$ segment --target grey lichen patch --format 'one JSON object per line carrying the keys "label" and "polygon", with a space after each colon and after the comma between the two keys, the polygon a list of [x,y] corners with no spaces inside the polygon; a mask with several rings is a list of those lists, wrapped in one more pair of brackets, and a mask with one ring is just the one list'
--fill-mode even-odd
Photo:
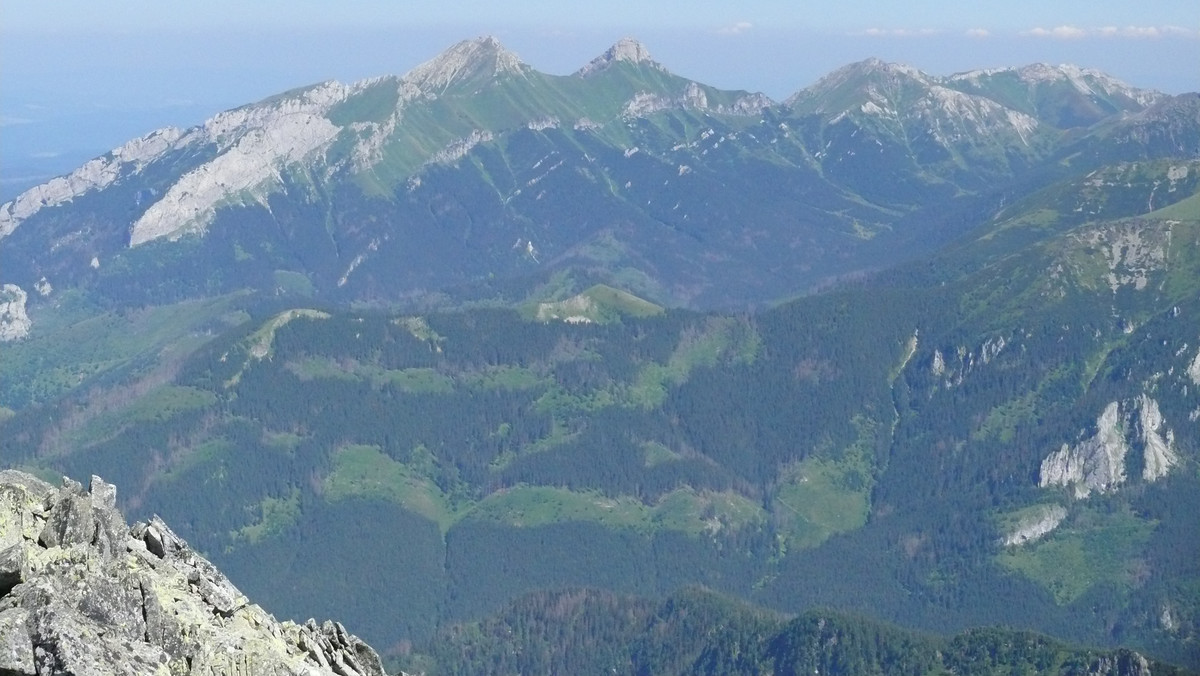
{"label": "grey lichen patch", "polygon": [[0,673],[29,674],[70,673],[80,675],[177,675],[198,673],[383,676],[381,661],[372,649],[337,623],[282,624],[248,600],[218,569],[194,551],[158,517],[130,528],[116,509],[116,488],[93,476],[89,489],[67,479],[58,490],[34,477],[15,471],[0,472]]}

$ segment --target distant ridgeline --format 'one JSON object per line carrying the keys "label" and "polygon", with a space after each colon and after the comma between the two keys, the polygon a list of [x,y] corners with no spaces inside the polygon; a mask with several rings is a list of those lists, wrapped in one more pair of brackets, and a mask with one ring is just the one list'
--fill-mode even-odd
{"label": "distant ridgeline", "polygon": [[[0,319],[0,459],[41,474],[102,475],[123,487],[122,508],[139,518],[158,513],[250,594],[281,617],[335,616],[387,653],[448,670],[584,671],[605,663],[623,673],[809,673],[815,669],[967,674],[976,669],[1138,674],[1157,667],[1128,649],[1200,670],[1200,164],[1200,98],[1135,90],[1089,70],[1036,66],[939,78],[876,60],[845,67],[780,105],[744,92],[724,92],[674,77],[627,41],[571,77],[540,75],[488,39],[461,44],[405,77],[303,89],[220,115],[200,128],[151,135],[0,208]],[[929,638],[822,612],[792,620],[678,589],[698,585],[785,613],[831,607],[957,638]],[[970,628],[1000,625],[1127,651],[1077,651],[1032,634]],[[727,610],[697,610],[712,634],[673,616],[670,603]],[[630,639],[630,627],[659,627],[669,637],[653,648]],[[497,639],[511,630],[529,650],[505,654]]]}
{"label": "distant ridgeline", "polygon": [[485,620],[445,627],[428,642],[428,653],[412,653],[403,660],[406,670],[450,676],[479,676],[509,674],[633,674],[731,676],[770,674],[870,674],[953,675],[1033,674],[1137,676],[1184,674],[1182,670],[1127,650],[1108,651],[1079,649],[1030,632],[978,628],[947,639],[902,629],[866,619],[824,611],[810,611],[790,620],[705,591],[692,589],[676,593],[659,602],[589,590],[541,592],[522,597]]}
{"label": "distant ridgeline", "polygon": [[[756,93],[722,90],[672,74],[635,41],[623,40],[571,76],[539,73],[490,37],[461,43],[403,76],[309,86],[219,114],[195,128],[154,131],[0,206],[0,283],[20,306],[51,306],[76,289],[105,308],[155,305],[250,290],[308,295],[325,302],[374,304],[520,298],[558,271],[577,270],[661,304],[702,308],[756,306],[932,251],[1030,190],[1118,162],[1196,157],[1199,99],[1135,88],[1094,70],[1040,65],[938,76],[872,59],[842,68],[780,103]],[[1147,208],[1164,206],[1183,194],[1164,183]]]}

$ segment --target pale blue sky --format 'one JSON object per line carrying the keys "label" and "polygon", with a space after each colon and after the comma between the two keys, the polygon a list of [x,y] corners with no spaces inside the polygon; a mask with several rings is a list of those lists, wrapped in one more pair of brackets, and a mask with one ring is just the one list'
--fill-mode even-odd
{"label": "pale blue sky", "polygon": [[586,26],[631,27],[709,27],[746,22],[794,28],[849,30],[870,28],[1027,30],[1039,25],[1180,26],[1196,29],[1200,11],[1192,0],[1155,0],[1147,3],[1122,0],[1009,0],[1002,2],[948,2],[944,0],[866,0],[834,2],[767,0],[666,2],[661,0],[628,0],[582,3],[541,0],[492,1],[484,0],[444,0],[440,2],[408,2],[401,0],[213,0],[192,3],[158,0],[55,0],[6,0],[4,22],[11,31],[92,29],[101,32],[187,26],[230,28],[248,24],[297,27],[310,26],[451,25],[477,22],[562,28]]}
{"label": "pale blue sky", "polygon": [[1200,90],[1200,0],[1007,0],[1003,2],[845,0],[835,2],[765,0],[668,2],[651,0],[579,3],[544,0],[407,2],[402,0],[214,0],[186,3],[173,0],[4,0],[0,15],[0,196],[8,196],[20,173],[62,171],[133,136],[164,125],[193,125],[217,112],[297,86],[328,79],[348,81],[384,74],[400,74],[460,39],[490,33],[540,71],[569,74],[624,35],[642,39],[656,59],[676,73],[720,87],[760,91],[781,100],[836,67],[871,56],[906,63],[935,74],[1036,62],[1069,63],[1102,69],[1130,83],[1175,93]]}

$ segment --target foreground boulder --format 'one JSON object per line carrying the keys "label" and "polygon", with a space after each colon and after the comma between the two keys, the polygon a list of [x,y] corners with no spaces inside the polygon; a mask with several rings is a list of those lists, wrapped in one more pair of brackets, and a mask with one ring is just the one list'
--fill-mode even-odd
{"label": "foreground boulder", "polygon": [[250,603],[229,580],[158,518],[129,527],[116,507],[116,488],[93,476],[88,490],[66,478],[61,489],[20,471],[0,471],[0,673],[36,676],[71,674],[78,676],[211,674],[383,676],[383,668],[376,652],[335,622],[280,623],[258,606]]}

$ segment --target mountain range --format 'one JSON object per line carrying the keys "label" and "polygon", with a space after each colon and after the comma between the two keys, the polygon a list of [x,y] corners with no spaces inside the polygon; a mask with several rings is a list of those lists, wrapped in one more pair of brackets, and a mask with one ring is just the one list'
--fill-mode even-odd
{"label": "mountain range", "polygon": [[[940,76],[873,59],[845,66],[779,103],[752,92],[722,90],[673,75],[634,40],[623,40],[570,76],[540,74],[491,38],[462,42],[403,76],[309,86],[218,115],[192,130],[160,129],[0,206],[0,458],[41,475],[106,476],[123,486],[122,508],[142,518],[157,512],[268,609],[285,617],[337,616],[394,660],[471,671],[437,643],[493,649],[478,632],[527,630],[557,616],[547,591],[583,586],[660,599],[696,584],[787,614],[831,607],[946,635],[997,624],[1092,644],[1128,647],[1200,669],[1200,434],[1200,94],[1165,95],[1074,66],[1035,65]],[[601,608],[651,621],[650,602],[587,596]],[[781,656],[755,643],[759,667]]]}
{"label": "mountain range", "polygon": [[[389,303],[416,298],[512,298],[495,284],[577,268],[660,303],[700,308],[753,306],[932,249],[1004,199],[994,189],[1018,179],[1043,181],[1109,163],[1193,153],[1199,141],[1185,123],[1196,100],[1133,88],[1095,71],[1042,65],[939,77],[875,60],[852,64],[778,104],[759,94],[719,90],[671,74],[634,41],[625,39],[569,77],[539,74],[490,37],[461,43],[402,77],[309,86],[221,114],[192,130],[162,128],[0,206],[0,262],[5,278],[36,304],[33,288],[88,286],[94,293],[121,303],[165,302],[245,288],[294,290],[334,302]],[[169,278],[146,285],[147,268],[169,258]],[[1132,144],[1106,140],[1124,134],[1146,139]],[[1171,126],[1176,108],[1186,118],[1183,129]]]}

